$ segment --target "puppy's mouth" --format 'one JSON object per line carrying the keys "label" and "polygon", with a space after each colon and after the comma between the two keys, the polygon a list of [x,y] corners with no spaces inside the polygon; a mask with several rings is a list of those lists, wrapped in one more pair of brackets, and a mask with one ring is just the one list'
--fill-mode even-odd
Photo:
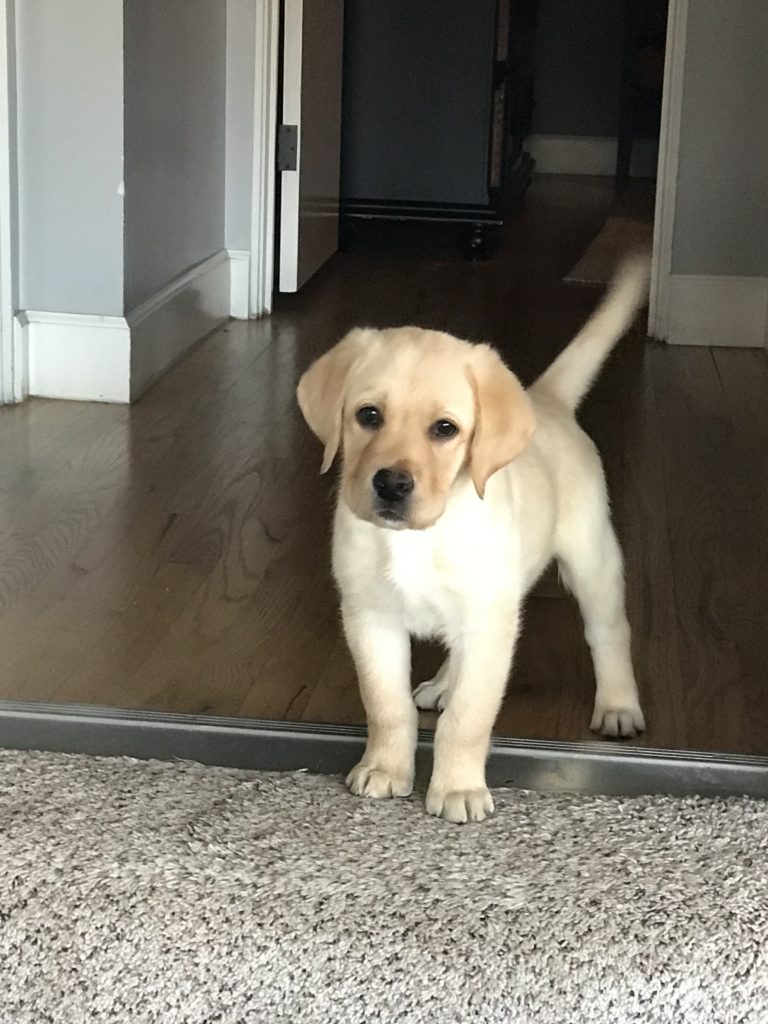
{"label": "puppy's mouth", "polygon": [[408,527],[408,521],[406,516],[403,511],[392,507],[383,507],[374,509],[373,514],[374,522],[378,525],[391,529],[404,529]]}

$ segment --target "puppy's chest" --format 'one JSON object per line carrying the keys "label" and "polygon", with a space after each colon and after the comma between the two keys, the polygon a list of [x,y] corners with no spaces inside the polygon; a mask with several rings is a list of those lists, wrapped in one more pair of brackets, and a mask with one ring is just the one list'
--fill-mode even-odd
{"label": "puppy's chest", "polygon": [[439,635],[454,629],[460,615],[460,603],[456,584],[457,566],[440,549],[428,533],[404,533],[392,534],[384,552],[385,566],[384,571],[385,585],[411,633],[422,637]]}

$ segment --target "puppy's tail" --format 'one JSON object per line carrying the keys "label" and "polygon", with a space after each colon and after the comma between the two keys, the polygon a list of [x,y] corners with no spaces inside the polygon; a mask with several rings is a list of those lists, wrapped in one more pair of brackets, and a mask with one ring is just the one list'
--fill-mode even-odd
{"label": "puppy's tail", "polygon": [[571,410],[575,410],[588,391],[610,351],[633,322],[638,310],[646,302],[650,273],[650,255],[644,252],[630,257],[621,265],[600,305],[577,335],[532,386],[531,390],[535,393],[550,395]]}

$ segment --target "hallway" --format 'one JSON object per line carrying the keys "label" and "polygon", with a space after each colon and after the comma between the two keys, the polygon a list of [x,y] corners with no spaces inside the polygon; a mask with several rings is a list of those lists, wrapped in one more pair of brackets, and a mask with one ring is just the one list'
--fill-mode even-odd
{"label": "hallway", "polygon": [[[132,407],[36,401],[0,410],[0,642],[6,658],[0,682],[2,698],[337,724],[362,723],[363,714],[341,632],[328,563],[333,480],[319,477],[320,450],[295,408],[294,389],[300,371],[354,324],[389,326],[411,322],[496,344],[525,383],[534,378],[588,316],[600,293],[561,281],[604,221],[612,191],[603,179],[536,179],[520,214],[510,218],[496,259],[472,265],[449,253],[443,259],[365,254],[353,243],[296,296],[281,297],[273,317],[252,323],[232,322],[202,343]],[[623,342],[583,408],[582,421],[604,455],[618,534],[624,549],[636,668],[649,726],[641,745],[761,755],[768,753],[768,420],[768,360],[760,349],[667,348],[634,335]],[[500,735],[565,741],[587,739],[593,687],[591,666],[575,602],[548,575],[529,599],[523,637],[497,730]],[[414,681],[432,669],[438,652],[418,648]]]}

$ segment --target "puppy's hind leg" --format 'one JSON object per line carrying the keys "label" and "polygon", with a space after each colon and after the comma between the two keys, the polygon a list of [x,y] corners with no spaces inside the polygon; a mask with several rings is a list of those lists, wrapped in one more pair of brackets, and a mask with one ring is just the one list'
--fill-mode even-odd
{"label": "puppy's hind leg", "polygon": [[417,686],[413,693],[413,698],[417,707],[422,710],[435,710],[442,711],[447,704],[451,683],[450,655],[445,660],[433,679],[423,682]]}
{"label": "puppy's hind leg", "polygon": [[630,629],[625,610],[624,578],[621,552],[608,516],[607,503],[603,501],[597,506],[585,507],[583,520],[567,531],[559,546],[558,556],[562,578],[577,598],[585,624],[585,635],[591,649],[596,679],[596,694],[591,729],[609,738],[629,738],[644,730],[645,725],[632,665]]}

